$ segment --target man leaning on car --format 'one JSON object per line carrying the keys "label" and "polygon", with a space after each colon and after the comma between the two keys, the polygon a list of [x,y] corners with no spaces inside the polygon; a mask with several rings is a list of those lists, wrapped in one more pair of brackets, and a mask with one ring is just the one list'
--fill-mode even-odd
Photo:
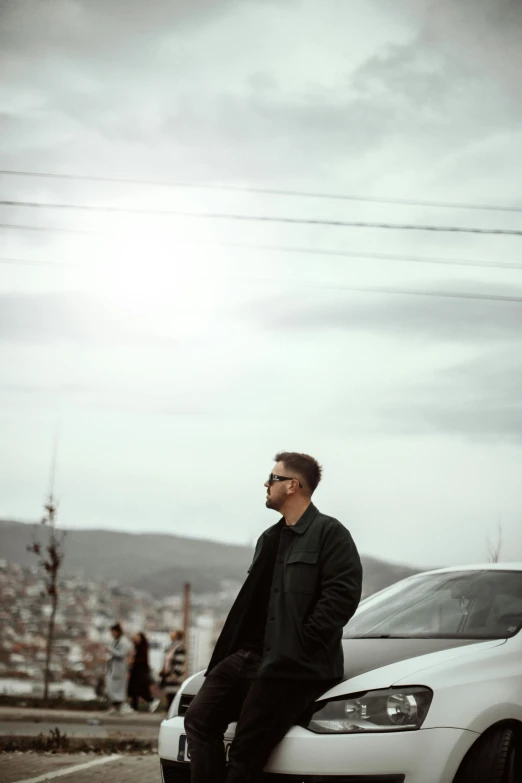
{"label": "man leaning on car", "polygon": [[[275,456],[276,463],[266,482],[266,506],[282,514],[282,518],[263,533],[257,543],[251,568],[222,629],[206,674],[205,682],[185,715],[185,727],[190,751],[192,783],[241,783],[257,779],[273,749],[316,699],[343,677],[342,630],[356,610],[361,597],[362,569],[357,549],[349,532],[339,521],[320,512],[310,500],[321,478],[322,468],[315,459],[305,454],[283,452]],[[223,740],[228,724],[238,720],[227,766]]]}

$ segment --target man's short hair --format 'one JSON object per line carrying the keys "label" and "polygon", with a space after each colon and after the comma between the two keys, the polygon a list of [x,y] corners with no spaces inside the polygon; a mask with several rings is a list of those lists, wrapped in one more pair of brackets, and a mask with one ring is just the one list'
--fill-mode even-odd
{"label": "man's short hair", "polygon": [[275,462],[282,462],[288,468],[297,473],[304,479],[312,494],[318,486],[322,476],[322,467],[317,460],[307,454],[292,452],[281,452],[275,455]]}

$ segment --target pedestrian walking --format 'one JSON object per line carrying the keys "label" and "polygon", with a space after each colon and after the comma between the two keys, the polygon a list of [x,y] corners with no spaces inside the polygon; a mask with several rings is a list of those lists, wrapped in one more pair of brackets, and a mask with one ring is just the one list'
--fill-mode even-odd
{"label": "pedestrian walking", "polygon": [[132,711],[126,701],[127,682],[129,665],[129,657],[132,650],[132,644],[124,635],[120,623],[116,623],[110,628],[112,640],[108,648],[108,654],[106,684],[108,698],[111,706],[108,712],[114,712],[119,711],[121,715]]}
{"label": "pedestrian walking", "polygon": [[186,656],[186,651],[183,630],[172,630],[170,633],[170,644],[165,651],[164,659],[162,668],[159,673],[160,677],[160,687],[165,694],[168,710],[185,676]]}
{"label": "pedestrian walking", "polygon": [[[362,570],[357,548],[348,530],[337,520],[320,512],[310,500],[321,478],[322,469],[315,459],[305,454],[282,451],[275,458],[276,463],[266,482],[266,506],[282,514],[281,519],[262,534],[258,541],[248,576],[234,603],[217,642],[202,686],[185,715],[185,726],[190,754],[192,783],[242,783],[257,780],[272,750],[319,696],[343,678],[342,631],[358,606],[361,594]],[[223,740],[228,725],[237,720],[235,737],[230,749],[227,768]],[[229,475],[238,475],[235,468]]]}
{"label": "pedestrian walking", "polygon": [[151,675],[149,661],[149,644],[147,638],[143,632],[138,632],[134,638],[134,650],[131,656],[130,668],[127,691],[131,706],[134,711],[139,710],[139,700],[142,699],[149,705],[149,711],[154,712],[160,704],[160,700],[153,698],[150,688],[151,682]]}

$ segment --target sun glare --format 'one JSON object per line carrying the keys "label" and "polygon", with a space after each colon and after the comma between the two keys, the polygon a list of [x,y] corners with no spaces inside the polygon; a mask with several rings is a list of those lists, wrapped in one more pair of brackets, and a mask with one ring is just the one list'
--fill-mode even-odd
{"label": "sun glare", "polygon": [[181,236],[176,236],[129,227],[129,231],[107,237],[96,258],[95,289],[103,304],[122,325],[146,326],[147,330],[162,333],[198,332],[207,328],[217,309],[222,305],[227,293],[227,285],[223,275],[217,274],[217,266],[223,268],[215,251],[204,245],[187,241]]}

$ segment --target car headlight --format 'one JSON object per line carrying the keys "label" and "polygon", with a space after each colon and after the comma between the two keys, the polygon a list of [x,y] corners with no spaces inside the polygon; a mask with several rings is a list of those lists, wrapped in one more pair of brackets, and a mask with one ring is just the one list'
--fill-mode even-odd
{"label": "car headlight", "polygon": [[416,686],[401,688],[394,688],[357,693],[318,703],[317,708],[306,728],[315,733],[352,733],[415,730],[420,728],[428,712],[434,694],[429,688]]}

